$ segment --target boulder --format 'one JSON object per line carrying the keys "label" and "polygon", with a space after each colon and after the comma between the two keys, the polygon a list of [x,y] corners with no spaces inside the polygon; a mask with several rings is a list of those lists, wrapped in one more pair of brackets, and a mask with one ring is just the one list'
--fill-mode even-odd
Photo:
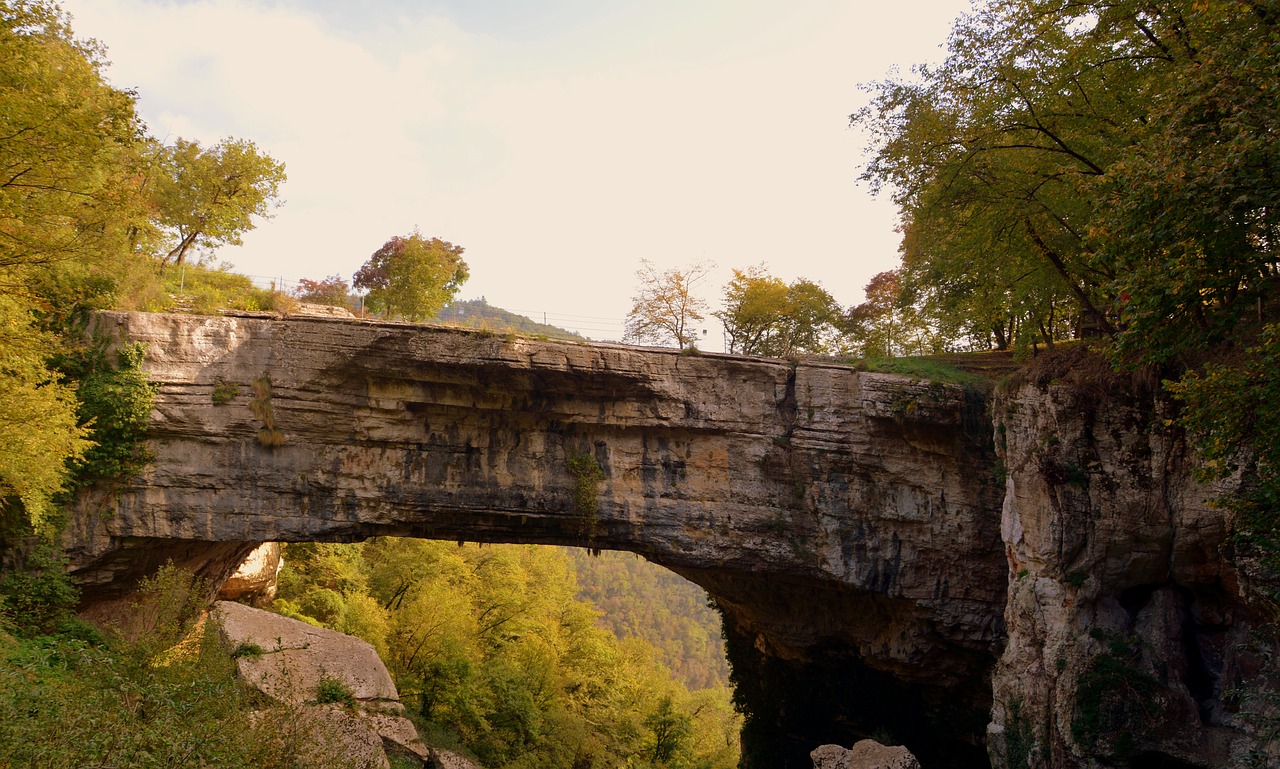
{"label": "boulder", "polygon": [[426,764],[431,769],[482,769],[477,764],[453,752],[433,747],[431,760]]}
{"label": "boulder", "polygon": [[913,754],[904,746],[885,746],[873,740],[867,739],[857,742],[850,750],[837,745],[824,745],[812,751],[810,755],[814,763],[814,769],[921,769],[921,765]]}
{"label": "boulder", "polygon": [[[344,748],[359,766],[388,767],[387,752],[415,758],[425,765],[431,758],[431,750],[421,741],[412,722],[405,718],[394,682],[372,646],[358,638],[232,602],[220,601],[214,606],[223,639],[236,658],[238,674],[247,683],[274,700],[297,707],[317,727],[342,735]],[[323,702],[322,685],[330,689],[335,682],[354,699],[351,708]]]}

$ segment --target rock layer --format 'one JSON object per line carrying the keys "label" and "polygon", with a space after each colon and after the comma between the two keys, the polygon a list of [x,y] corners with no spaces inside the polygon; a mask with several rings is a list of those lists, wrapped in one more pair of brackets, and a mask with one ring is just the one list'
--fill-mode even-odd
{"label": "rock layer", "polygon": [[[1006,568],[999,540],[999,495],[983,401],[962,389],[820,363],[796,363],[616,346],[546,342],[456,329],[347,321],[103,313],[96,332],[148,346],[146,369],[159,388],[151,435],[155,461],[101,513],[85,512],[72,549],[90,601],[118,592],[128,575],[111,565],[121,545],[161,553],[175,547],[238,548],[238,557],[261,541],[354,540],[381,534],[478,541],[564,544],[635,551],[706,587],[723,610],[732,642],[767,665],[846,665],[859,680],[880,680],[900,688],[902,730],[918,732],[914,707],[971,716],[989,706],[988,675],[1002,631]],[[780,723],[801,760],[817,741],[862,736],[836,715],[821,724]],[[214,405],[214,386],[237,388],[230,402]],[[580,469],[587,456],[602,470],[599,482]],[[957,739],[978,746],[982,735],[964,729]],[[211,557],[209,572],[233,568]],[[823,740],[803,732],[836,729]],[[585,483],[587,506],[573,502]]]}

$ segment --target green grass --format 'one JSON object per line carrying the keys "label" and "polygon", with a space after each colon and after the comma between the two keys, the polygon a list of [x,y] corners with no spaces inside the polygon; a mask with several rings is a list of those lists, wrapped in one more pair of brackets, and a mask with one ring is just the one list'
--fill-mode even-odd
{"label": "green grass", "polygon": [[946,362],[930,357],[905,357],[903,358],[867,358],[854,361],[852,365],[860,370],[901,375],[918,380],[974,386],[980,385],[988,381],[984,377],[966,370],[955,364]]}

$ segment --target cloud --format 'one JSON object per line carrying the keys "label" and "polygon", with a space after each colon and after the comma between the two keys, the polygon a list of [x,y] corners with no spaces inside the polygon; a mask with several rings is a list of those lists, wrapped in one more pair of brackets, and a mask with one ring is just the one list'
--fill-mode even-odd
{"label": "cloud", "polygon": [[69,0],[78,32],[100,38],[111,50],[113,82],[140,90],[140,108],[156,135],[215,141],[229,134],[250,139],[287,165],[286,206],[223,256],[248,273],[293,278],[352,273],[386,238],[416,227],[465,246],[473,278],[463,291],[516,310],[621,318],[629,307],[635,268],[643,257],[663,267],[705,258],[719,262],[722,281],[730,269],[766,261],[780,277],[818,279],[844,303],[857,302],[867,278],[897,262],[893,208],[855,186],[860,146],[846,119],[861,103],[856,85],[935,51],[960,0],[866,8],[823,0],[596,4],[588,15],[567,1],[554,4],[538,26],[492,23],[437,2],[431,15],[389,2],[362,5],[363,19],[293,6],[228,0],[159,4],[136,0]]}

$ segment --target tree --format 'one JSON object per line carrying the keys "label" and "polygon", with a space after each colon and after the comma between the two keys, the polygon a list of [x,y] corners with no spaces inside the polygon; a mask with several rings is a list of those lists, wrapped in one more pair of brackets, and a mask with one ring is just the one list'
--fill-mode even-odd
{"label": "tree", "polygon": [[785,357],[797,354],[823,354],[829,351],[831,339],[838,333],[836,326],[841,316],[841,309],[833,297],[818,284],[801,277],[789,286],[767,273],[762,265],[749,268],[745,271],[735,269],[724,294],[724,309],[713,314],[724,323],[731,353]]}
{"label": "tree", "polygon": [[762,264],[742,270],[734,268],[733,275],[724,292],[724,309],[713,313],[724,325],[728,343],[728,352],[746,355],[771,355],[773,339],[778,335],[780,322],[787,312],[787,286],[782,280],[767,274]]}
{"label": "tree", "polygon": [[[89,450],[88,431],[78,423],[75,391],[47,362],[65,346],[47,327],[49,315],[71,310],[49,306],[38,298],[45,283],[62,287],[66,273],[104,264],[114,266],[128,255],[128,228],[141,220],[143,208],[132,178],[141,129],[135,113],[133,94],[110,87],[102,76],[102,48],[75,39],[65,17],[52,2],[0,2],[0,351],[0,447],[0,509],[20,511],[19,519],[38,527],[56,494],[68,484],[69,465]],[[79,301],[88,292],[78,287],[65,293]]]}
{"label": "tree", "polygon": [[1133,361],[1158,361],[1227,338],[1243,313],[1264,297],[1277,274],[1280,149],[1272,134],[1280,112],[1274,93],[1280,83],[1280,47],[1275,44],[1277,10],[1272,2],[1093,0],[995,0],[962,21],[953,33],[949,58],[939,67],[918,68],[916,79],[878,84],[872,105],[853,117],[873,132],[878,152],[863,176],[878,187],[890,187],[904,213],[904,268],[910,278],[933,287],[942,307],[965,314],[974,332],[1017,329],[1051,339],[1071,327],[1114,337],[1117,352]]}
{"label": "tree", "polygon": [[52,498],[66,485],[67,464],[83,455],[93,444],[87,441],[88,429],[78,425],[74,389],[65,384],[47,367],[46,359],[55,342],[35,326],[28,312],[13,297],[0,293],[0,346],[5,352],[0,368],[0,390],[5,394],[0,407],[0,445],[6,447],[0,453],[0,512],[20,503],[24,518],[37,528],[49,512]]}
{"label": "tree", "polygon": [[191,248],[198,246],[212,248],[222,245],[241,245],[243,233],[255,227],[253,217],[269,218],[271,209],[278,206],[279,187],[286,179],[284,166],[259,150],[252,141],[228,138],[205,150],[194,140],[178,139],[174,146],[160,149],[157,159],[158,175],[153,192],[157,221],[175,241],[161,261],[180,265]]}
{"label": "tree", "polygon": [[693,286],[708,275],[713,265],[706,262],[698,262],[683,268],[673,268],[661,272],[645,258],[636,274],[640,282],[638,292],[633,298],[633,307],[627,317],[624,339],[633,342],[662,345],[673,341],[682,349],[695,347],[698,333],[689,327],[693,322],[704,319],[707,303],[692,293]]}
{"label": "tree", "polygon": [[337,275],[331,275],[322,280],[317,281],[306,278],[301,278],[294,294],[299,301],[339,307],[346,307],[349,301],[350,287],[342,277]]}
{"label": "tree", "polygon": [[25,279],[14,271],[45,266],[70,259],[96,260],[117,255],[126,241],[122,235],[140,212],[128,176],[141,131],[134,109],[134,94],[109,87],[102,75],[102,50],[98,45],[75,40],[63,14],[50,2],[0,2],[0,290],[15,290]]}
{"label": "tree", "polygon": [[671,696],[663,696],[659,702],[657,709],[645,718],[644,724],[652,733],[648,752],[651,761],[660,766],[668,766],[684,748],[692,730],[691,718],[674,708]]}
{"label": "tree", "polygon": [[378,249],[354,276],[353,286],[368,291],[366,301],[371,310],[392,317],[400,317],[412,321],[433,317],[452,299],[469,276],[467,264],[462,258],[463,248],[437,238],[425,238],[416,228],[408,237],[394,236]]}

